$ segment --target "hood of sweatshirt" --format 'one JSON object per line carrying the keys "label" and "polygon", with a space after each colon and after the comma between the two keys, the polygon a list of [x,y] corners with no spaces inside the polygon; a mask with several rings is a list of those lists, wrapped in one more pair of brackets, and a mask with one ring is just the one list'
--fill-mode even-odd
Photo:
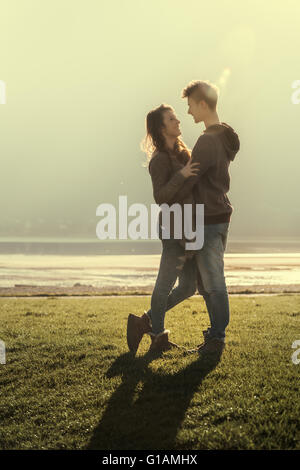
{"label": "hood of sweatshirt", "polygon": [[239,138],[236,132],[228,124],[224,123],[219,123],[221,124],[216,124],[208,127],[203,133],[210,134],[216,134],[221,140],[225,148],[228,159],[233,161],[240,147],[240,143]]}

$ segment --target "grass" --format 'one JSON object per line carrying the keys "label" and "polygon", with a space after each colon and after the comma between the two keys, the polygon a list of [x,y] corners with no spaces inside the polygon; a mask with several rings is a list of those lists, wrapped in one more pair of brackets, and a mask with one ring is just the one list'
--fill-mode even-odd
{"label": "grass", "polygon": [[[230,297],[231,319],[227,332],[227,346],[219,363],[208,363],[195,356],[185,356],[179,351],[166,352],[162,357],[150,358],[146,353],[151,340],[145,336],[135,359],[127,352],[126,337],[126,321],[129,313],[141,314],[149,306],[150,298],[60,298],[24,299],[0,298],[0,337],[6,344],[7,364],[0,366],[0,449],[103,449],[142,450],[227,449],[299,449],[299,378],[300,366],[292,363],[292,342],[299,338],[300,295],[279,295],[270,297]],[[208,318],[202,298],[197,296],[187,300],[166,314],[166,327],[171,330],[170,339],[191,348],[202,341],[202,330],[208,326]]]}

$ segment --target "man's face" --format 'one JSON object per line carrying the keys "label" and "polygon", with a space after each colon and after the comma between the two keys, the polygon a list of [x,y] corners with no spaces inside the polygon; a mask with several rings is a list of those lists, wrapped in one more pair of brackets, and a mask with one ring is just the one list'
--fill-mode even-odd
{"label": "man's face", "polygon": [[163,129],[163,133],[165,136],[174,137],[178,137],[181,133],[179,126],[180,122],[177,118],[174,112],[170,110],[164,112],[163,117],[164,128]]}
{"label": "man's face", "polygon": [[205,102],[201,101],[197,103],[190,95],[188,98],[188,114],[192,115],[196,124],[197,123],[204,121],[205,111]]}

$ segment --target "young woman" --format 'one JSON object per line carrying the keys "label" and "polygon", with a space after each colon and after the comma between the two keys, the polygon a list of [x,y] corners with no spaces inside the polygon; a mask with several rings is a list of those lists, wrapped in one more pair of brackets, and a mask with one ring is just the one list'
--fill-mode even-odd
{"label": "young woman", "polygon": [[[151,309],[141,317],[132,314],[128,316],[127,331],[127,340],[130,351],[136,353],[144,333],[150,334],[152,342],[149,350],[158,351],[164,351],[178,346],[168,340],[169,330],[164,329],[165,312],[183,300],[193,295],[197,285],[197,269],[195,261],[185,250],[183,240],[174,239],[174,218],[170,217],[170,237],[165,239],[161,237],[164,229],[160,212],[159,223],[159,237],[162,242],[162,253],[158,275],[151,300]],[[171,205],[175,203],[183,204],[192,203],[192,195],[183,201],[176,200],[176,194],[189,176],[197,175],[198,163],[191,164],[189,151],[184,143],[179,137],[181,133],[178,120],[172,107],[168,105],[163,104],[148,113],[146,120],[147,131],[143,147],[149,158],[149,171],[152,181],[155,202],[160,205],[164,203]],[[172,290],[178,277],[178,287]]]}

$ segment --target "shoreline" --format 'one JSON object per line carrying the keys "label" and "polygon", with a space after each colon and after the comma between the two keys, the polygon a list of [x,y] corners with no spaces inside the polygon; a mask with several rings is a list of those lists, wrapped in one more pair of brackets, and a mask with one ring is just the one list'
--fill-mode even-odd
{"label": "shoreline", "polygon": [[[72,287],[48,286],[22,285],[16,285],[13,287],[0,287],[0,298],[15,297],[58,297],[82,297],[131,296],[148,296],[152,294],[154,286],[137,286],[136,289],[116,286],[96,287],[88,285],[77,285]],[[243,295],[300,294],[300,284],[289,284],[287,285],[262,285],[240,286],[227,286],[228,295]],[[195,295],[199,295],[197,292]]]}

